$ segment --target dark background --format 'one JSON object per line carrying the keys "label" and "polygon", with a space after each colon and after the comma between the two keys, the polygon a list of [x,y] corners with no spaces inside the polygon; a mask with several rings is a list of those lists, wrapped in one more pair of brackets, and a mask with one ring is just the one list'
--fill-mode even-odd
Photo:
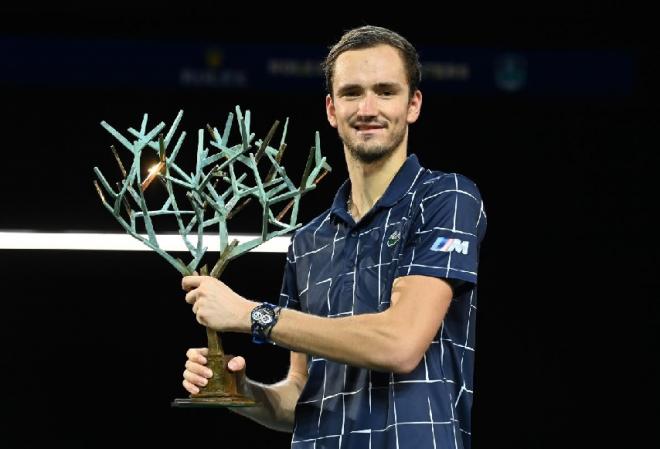
{"label": "dark background", "polygon": [[[652,216],[658,159],[657,112],[654,66],[657,53],[649,15],[632,7],[581,4],[564,11],[548,3],[533,9],[427,8],[375,5],[323,5],[300,21],[282,13],[290,7],[243,10],[180,7],[176,9],[65,8],[34,10],[18,7],[2,9],[0,36],[83,40],[126,39],[137,42],[283,44],[331,45],[345,29],[367,23],[391,27],[419,46],[520,51],[622,51],[633,59],[632,87],[625,95],[527,94],[438,93],[425,95],[421,120],[411,128],[410,147],[428,168],[463,173],[479,184],[490,223],[482,249],[473,424],[474,448],[639,447],[649,427],[659,419],[650,384],[657,376],[657,255]],[[0,250],[0,289],[1,393],[0,447],[94,447],[137,444],[147,447],[179,447],[184,444],[211,444],[215,447],[288,447],[290,435],[270,431],[224,410],[182,410],[170,408],[171,399],[186,396],[180,382],[186,347],[204,345],[205,335],[183,300],[179,274],[153,252],[44,251]],[[243,89],[155,87],[94,83],[53,83],[46,72],[32,83],[5,79],[0,85],[2,153],[0,184],[0,231],[121,231],[100,205],[92,186],[92,166],[113,170],[109,135],[97,124],[105,119],[120,129],[137,125],[146,111],[152,124],[162,120],[169,124],[179,109],[185,109],[183,128],[190,132],[209,121],[219,127],[236,104],[252,110],[255,132],[263,136],[274,119],[290,116],[288,171],[300,173],[302,162],[292,156],[308,151],[313,130],[320,130],[323,149],[336,171],[302,202],[303,221],[322,213],[346,175],[340,143],[325,119],[323,89],[295,92],[255,86]],[[247,298],[275,298],[281,281],[284,254],[250,254],[233,262],[222,279]],[[275,382],[285,374],[288,361],[284,349],[251,345],[247,336],[225,334],[225,349],[247,356],[249,377],[265,382]],[[0,62],[6,72],[20,61],[5,55]],[[256,231],[243,219],[231,232]],[[229,437],[242,443],[222,443]]]}

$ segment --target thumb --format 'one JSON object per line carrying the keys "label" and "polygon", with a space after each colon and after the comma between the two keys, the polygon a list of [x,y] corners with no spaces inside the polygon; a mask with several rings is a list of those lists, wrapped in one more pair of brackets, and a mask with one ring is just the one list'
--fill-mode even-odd
{"label": "thumb", "polygon": [[244,358],[240,356],[238,356],[229,360],[229,361],[227,366],[230,371],[235,372],[244,370],[246,366],[246,362]]}

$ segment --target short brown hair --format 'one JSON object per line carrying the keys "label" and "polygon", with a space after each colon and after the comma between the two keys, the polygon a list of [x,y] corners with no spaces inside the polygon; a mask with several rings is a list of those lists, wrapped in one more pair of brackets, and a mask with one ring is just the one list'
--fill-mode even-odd
{"label": "short brown hair", "polygon": [[421,80],[421,67],[418,54],[416,50],[410,42],[399,34],[386,28],[375,26],[367,25],[347,31],[334,46],[332,46],[325,60],[322,65],[325,77],[326,88],[329,94],[332,95],[334,69],[338,56],[344,52],[357,49],[371,48],[380,45],[388,45],[398,49],[403,59],[405,69],[410,90],[408,95],[412,96],[417,89]]}

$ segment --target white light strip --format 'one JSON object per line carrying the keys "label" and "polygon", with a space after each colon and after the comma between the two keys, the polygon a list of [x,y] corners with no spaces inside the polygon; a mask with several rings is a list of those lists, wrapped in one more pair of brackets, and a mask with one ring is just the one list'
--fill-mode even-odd
{"label": "white light strip", "polygon": [[[99,233],[48,233],[26,232],[0,232],[0,249],[53,250],[91,250],[140,251],[152,251],[149,247],[127,234]],[[274,237],[251,251],[258,252],[286,253],[290,240],[289,236]],[[188,252],[179,234],[161,234],[157,236],[159,246],[166,251],[177,251]],[[208,251],[219,252],[219,241],[217,236],[206,236],[205,240],[208,244]],[[229,241],[236,239],[241,243],[259,237],[255,234],[233,234],[229,236]],[[195,245],[197,237],[191,236],[190,241]]]}

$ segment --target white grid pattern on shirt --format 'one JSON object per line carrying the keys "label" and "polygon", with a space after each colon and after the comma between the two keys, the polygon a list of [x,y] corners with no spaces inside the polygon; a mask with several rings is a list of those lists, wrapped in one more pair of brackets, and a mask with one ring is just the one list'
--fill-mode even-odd
{"label": "white grid pattern on shirt", "polygon": [[[354,314],[356,299],[356,287],[358,280],[358,265],[360,249],[360,238],[368,234],[382,230],[380,243],[378,263],[361,269],[378,269],[378,297],[380,302],[381,294],[381,268],[390,265],[393,261],[383,263],[382,258],[383,246],[387,238],[387,228],[400,222],[389,223],[392,210],[390,208],[383,226],[374,227],[358,234],[357,239],[353,271],[345,273],[338,276],[353,275],[352,302],[351,310],[330,315],[330,289],[333,283],[331,278],[316,282],[317,286],[329,282],[327,293],[328,316],[338,317]],[[385,432],[394,427],[397,448],[399,448],[399,439],[398,430],[399,426],[416,425],[430,425],[434,449],[436,445],[435,425],[450,425],[457,422],[454,411],[463,393],[472,394],[463,380],[456,402],[452,399],[452,393],[448,391],[451,414],[450,421],[434,421],[430,397],[427,398],[429,421],[416,421],[398,422],[395,389],[392,389],[393,400],[394,422],[382,429],[369,429],[353,430],[348,433],[369,433],[369,447],[371,447],[371,437],[372,433]],[[344,391],[326,396],[327,364],[324,368],[323,391],[320,399],[301,401],[300,404],[321,403],[317,427],[320,431],[324,401],[341,396],[342,408],[341,434],[332,435],[322,435],[317,438],[293,440],[291,445],[313,442],[333,438],[339,438],[339,448],[345,431],[346,407],[345,398],[360,393],[364,388],[353,391]],[[419,204],[422,224],[426,223],[423,215],[425,211],[423,203],[439,195],[451,193],[465,194],[480,203],[479,221],[484,214],[483,203],[470,193],[460,189],[457,176],[453,175],[442,175],[426,181],[422,184],[429,184],[447,176],[453,176],[455,188],[440,191],[423,198]],[[457,383],[452,379],[430,379],[426,355],[424,355],[425,375],[424,380],[395,380],[395,375],[391,373],[389,386],[372,387],[370,371],[369,373],[368,391],[369,395],[369,409],[371,413],[371,399],[372,389],[392,388],[391,385],[417,383]],[[455,343],[449,338],[443,338],[444,330],[444,320],[439,333],[440,339],[434,340],[431,344],[439,344],[443,341],[464,350],[460,360],[460,371],[462,375],[465,351],[475,351],[468,343],[472,309],[476,309],[473,303],[474,290],[470,295],[470,305],[464,344]],[[432,266],[414,263],[416,250],[413,246],[410,264],[402,266],[410,271],[412,267],[420,267],[446,270],[446,274],[449,278],[451,271],[466,273],[477,276],[474,272],[451,267],[451,252],[446,266]],[[435,227],[431,229],[414,231],[418,235],[439,230],[476,237],[476,233],[455,228],[459,197],[455,197],[452,228]],[[409,208],[412,208],[417,191],[410,191],[423,170],[419,170],[405,195],[410,199]],[[294,261],[322,251],[330,245],[327,244],[320,248],[298,255],[294,252]],[[330,261],[334,259],[336,243],[346,237],[337,238],[339,227],[333,237]],[[442,344],[440,358],[441,372],[445,373],[444,364],[445,349]],[[309,294],[309,278],[311,274],[311,262],[310,264],[306,287],[298,294]],[[316,241],[316,234],[323,224],[329,220],[329,213],[314,232],[314,244]],[[312,357],[310,363],[327,362],[324,358]],[[453,426],[454,448],[458,447],[456,436],[456,426]],[[346,386],[346,369],[344,375],[344,389]],[[462,433],[471,433],[459,428]],[[408,217],[402,217],[403,222]]]}

